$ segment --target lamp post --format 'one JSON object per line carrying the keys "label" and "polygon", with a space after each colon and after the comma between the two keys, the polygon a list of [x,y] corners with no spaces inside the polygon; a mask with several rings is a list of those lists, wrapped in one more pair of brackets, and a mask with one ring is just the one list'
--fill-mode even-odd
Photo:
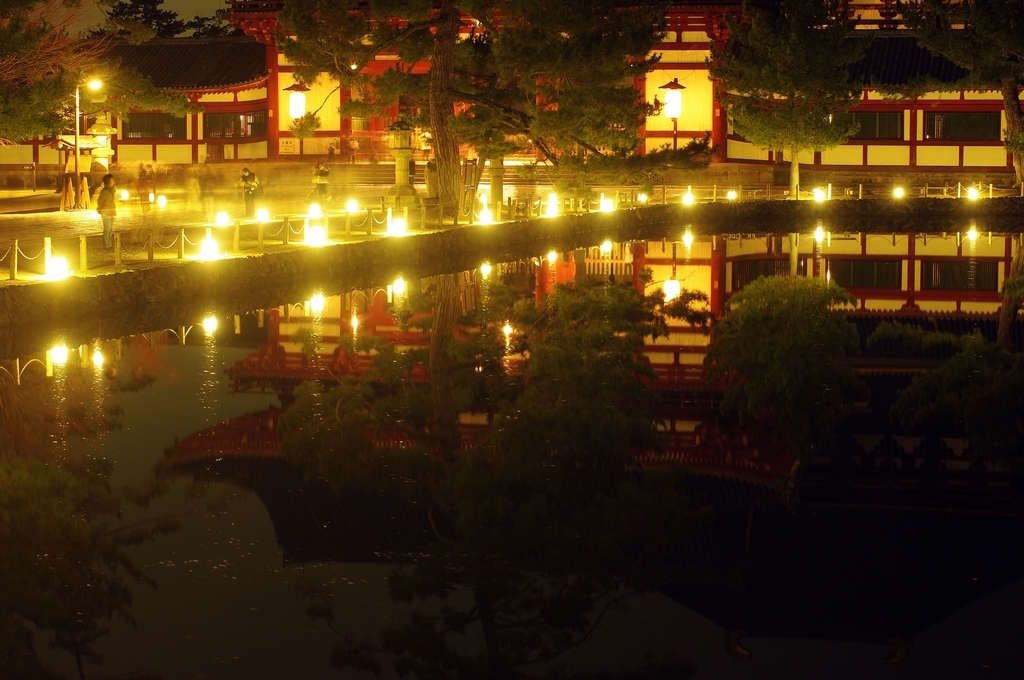
{"label": "lamp post", "polygon": [[[74,207],[79,208],[83,207],[81,193],[80,158],[80,119],[81,115],[80,106],[80,83],[75,90],[75,107],[74,150],[75,154],[74,165]],[[102,82],[97,79],[93,79],[88,82],[89,89],[96,91],[102,86]]]}
{"label": "lamp post", "polygon": [[678,132],[677,123],[682,111],[682,91],[686,87],[678,83],[678,78],[674,78],[673,80],[659,87],[659,89],[665,90],[665,101],[664,112],[666,116],[671,119],[673,126],[673,150],[677,150],[677,142]]}

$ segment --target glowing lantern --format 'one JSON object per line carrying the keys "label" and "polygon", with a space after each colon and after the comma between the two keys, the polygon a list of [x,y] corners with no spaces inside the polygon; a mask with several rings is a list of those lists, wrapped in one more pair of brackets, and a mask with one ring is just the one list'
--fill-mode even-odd
{"label": "glowing lantern", "polygon": [[548,202],[546,208],[546,217],[555,217],[559,215],[558,196],[554,193],[550,193],[548,197]]}
{"label": "glowing lantern", "polygon": [[967,238],[968,236],[969,241],[974,242],[978,239],[978,233],[977,229],[973,226],[971,226],[967,233]]}
{"label": "glowing lantern", "polygon": [[203,319],[202,326],[206,333],[211,334],[217,330],[218,326],[218,321],[216,317],[212,316],[209,316]]}
{"label": "glowing lantern", "polygon": [[68,348],[64,345],[59,345],[49,350],[51,362],[56,365],[62,365],[66,364],[69,355]]}
{"label": "glowing lantern", "polygon": [[905,194],[905,190],[901,187],[896,187],[893,192],[893,196],[898,199],[904,198]]}
{"label": "glowing lantern", "polygon": [[663,290],[666,303],[679,297],[681,291],[680,282],[674,278],[665,281],[663,284]]}
{"label": "glowing lantern", "polygon": [[311,298],[310,305],[311,311],[315,314],[322,314],[325,307],[325,299],[323,295],[318,293]]}
{"label": "glowing lantern", "polygon": [[642,204],[646,204],[648,200],[648,197],[646,193],[640,193],[637,197],[638,202]]}
{"label": "glowing lantern", "polygon": [[395,281],[393,285],[393,290],[396,295],[403,295],[406,290],[406,283],[400,275]]}
{"label": "glowing lantern", "polygon": [[299,82],[283,89],[289,92],[289,114],[292,119],[297,119],[303,117],[306,112],[306,97],[305,92],[309,91],[309,88]]}
{"label": "glowing lantern", "polygon": [[98,367],[102,367],[105,361],[104,355],[102,353],[99,349],[96,349],[92,356],[92,362],[94,366]]}
{"label": "glowing lantern", "polygon": [[326,245],[327,239],[326,229],[321,225],[314,225],[309,228],[305,242],[306,245],[318,247]]}
{"label": "glowing lantern", "polygon": [[53,280],[60,280],[68,277],[71,273],[66,259],[62,257],[51,257],[46,262],[46,278]]}
{"label": "glowing lantern", "polygon": [[129,199],[129,191],[126,189],[122,189],[120,193],[120,200],[123,201],[128,201]]}
{"label": "glowing lantern", "polygon": [[492,266],[488,263],[483,263],[480,268],[482,278],[487,279],[490,275],[492,271]]}
{"label": "glowing lantern", "polygon": [[346,210],[351,213],[359,210],[358,202],[354,199],[349,199],[346,204]]}
{"label": "glowing lantern", "polygon": [[319,218],[323,216],[322,210],[319,204],[314,203],[309,206],[308,211],[309,217],[314,218]]}
{"label": "glowing lantern", "polygon": [[602,212],[611,212],[614,208],[612,199],[606,199],[603,193],[601,193],[599,201],[599,210]]}
{"label": "glowing lantern", "polygon": [[558,259],[558,255],[556,251],[550,251],[547,255],[547,259],[550,264],[554,264]]}
{"label": "glowing lantern", "polygon": [[967,198],[970,200],[977,200],[979,197],[979,193],[978,189],[974,187],[969,187],[967,193]]}
{"label": "glowing lantern", "polygon": [[818,226],[815,230],[814,235],[815,240],[820,246],[824,240],[825,235],[822,227]]}
{"label": "glowing lantern", "polygon": [[222,211],[215,214],[215,224],[218,226],[230,226],[230,218],[227,212]]}
{"label": "glowing lantern", "polygon": [[610,240],[605,240],[600,246],[600,252],[604,255],[610,255],[612,251],[613,245]]}
{"label": "glowing lantern", "polygon": [[824,190],[820,188],[813,188],[813,195],[814,201],[818,202],[822,202],[826,200],[826,195]]}
{"label": "glowing lantern", "polygon": [[727,193],[727,200],[732,201],[733,201],[737,200],[738,196],[738,195],[737,191],[733,190],[729,190]]}
{"label": "glowing lantern", "polygon": [[265,223],[269,221],[269,212],[267,208],[263,207],[257,209],[256,214],[256,218],[257,222]]}
{"label": "glowing lantern", "polygon": [[167,204],[167,200],[165,195],[159,195],[157,198],[157,203],[158,207],[163,208],[165,208]]}
{"label": "glowing lantern", "polygon": [[691,187],[688,186],[686,191],[682,198],[682,204],[688,206],[693,205],[694,201],[694,197],[691,190]]}
{"label": "glowing lantern", "polygon": [[693,236],[691,230],[687,229],[683,236],[683,243],[685,247],[689,249],[692,245],[693,241]]}

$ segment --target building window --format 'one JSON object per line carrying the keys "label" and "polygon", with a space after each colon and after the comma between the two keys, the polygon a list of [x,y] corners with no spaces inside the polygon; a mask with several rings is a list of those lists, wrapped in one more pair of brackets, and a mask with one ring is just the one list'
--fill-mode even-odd
{"label": "building window", "polygon": [[859,124],[859,129],[852,139],[882,139],[903,140],[903,113],[899,111],[892,112],[852,112],[845,115]]}
{"label": "building window", "polygon": [[266,135],[266,110],[238,113],[216,113],[204,115],[204,137],[209,138],[230,138],[257,137]]}
{"label": "building window", "polygon": [[969,112],[939,113],[925,112],[925,139],[976,140],[1000,140],[1000,112]]}
{"label": "building window", "polygon": [[961,290],[994,291],[998,290],[998,262],[953,261],[922,261],[922,290]]}
{"label": "building window", "polygon": [[829,260],[829,270],[832,281],[845,288],[879,288],[900,289],[902,282],[902,260],[895,260],[839,259],[841,260]]}
{"label": "building window", "polygon": [[[771,258],[736,260],[732,262],[732,288],[735,292],[760,277],[783,276],[788,276],[790,272],[788,255],[783,258]],[[801,257],[798,264],[798,275],[806,275],[807,258]]]}
{"label": "building window", "polygon": [[369,119],[364,117],[354,117],[354,115],[351,119],[351,129],[353,132],[358,131],[369,131]]}
{"label": "building window", "polygon": [[135,113],[123,121],[123,139],[186,139],[186,122],[184,117],[176,117],[168,113]]}

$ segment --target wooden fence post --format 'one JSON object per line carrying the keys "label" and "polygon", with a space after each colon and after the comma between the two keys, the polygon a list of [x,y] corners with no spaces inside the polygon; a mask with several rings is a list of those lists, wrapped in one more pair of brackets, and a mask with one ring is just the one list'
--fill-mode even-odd
{"label": "wooden fence post", "polygon": [[117,267],[121,266],[121,236],[120,232],[114,232],[114,266]]}
{"label": "wooden fence post", "polygon": [[156,229],[151,229],[148,236],[147,245],[147,258],[149,262],[153,262],[155,258]]}
{"label": "wooden fence post", "polygon": [[289,245],[290,241],[290,230],[291,230],[289,217],[285,215],[283,223],[283,245]]}
{"label": "wooden fence post", "polygon": [[183,226],[179,229],[178,240],[178,251],[177,255],[178,259],[184,259],[185,255],[185,230]]}
{"label": "wooden fence post", "polygon": [[80,235],[79,250],[79,264],[78,271],[84,272],[88,270],[87,239],[87,235]]}
{"label": "wooden fence post", "polygon": [[17,280],[18,272],[18,262],[19,242],[16,238],[13,242],[10,253],[9,268],[9,276],[10,280]]}

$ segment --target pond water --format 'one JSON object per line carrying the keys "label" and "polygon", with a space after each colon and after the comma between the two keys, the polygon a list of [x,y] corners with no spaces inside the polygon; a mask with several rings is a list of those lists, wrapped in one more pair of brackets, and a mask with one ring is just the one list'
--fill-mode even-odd
{"label": "pond water", "polygon": [[[125,549],[127,556],[154,584],[130,580],[132,625],[117,617],[99,622],[110,631],[92,644],[103,656],[102,665],[88,667],[88,676],[218,679],[371,677],[364,673],[332,667],[331,656],[342,632],[372,637],[383,627],[402,624],[416,612],[438,613],[438,602],[399,603],[390,596],[388,579],[397,564],[411,561],[402,541],[374,533],[396,529],[416,534],[387,502],[358,509],[275,458],[251,454],[232,461],[219,457],[188,465],[168,466],[168,451],[205,430],[283,405],[275,390],[236,392],[225,370],[255,353],[289,323],[242,309],[217,311],[218,329],[203,330],[200,310],[182,345],[175,334],[158,331],[122,338],[99,338],[75,367],[77,353],[45,377],[45,361],[24,367],[23,385],[39,384],[57,406],[108,399],[121,408],[120,429],[99,433],[91,445],[114,465],[109,482],[116,493],[159,486],[145,508],[126,503],[120,523],[146,525],[161,518],[175,521],[176,529]],[[676,661],[691,665],[694,678],[1012,678],[1024,668],[1024,581],[1023,520],[1014,516],[820,504],[809,507],[762,501],[763,491],[723,476],[686,481],[718,514],[699,529],[689,554],[663,583],[611,610],[588,641],[549,664],[531,667],[537,673],[555,668],[592,677]],[[35,629],[35,650],[42,662],[67,678],[79,677],[73,653],[48,647],[52,631]],[[301,585],[330,587],[333,624],[311,617]],[[471,629],[458,649],[481,649],[483,635]],[[473,596],[465,587],[452,593],[453,602],[466,604]],[[103,366],[88,365],[95,347],[104,353]],[[382,658],[384,677],[398,677],[386,656]],[[899,665],[884,663],[896,654]]]}

